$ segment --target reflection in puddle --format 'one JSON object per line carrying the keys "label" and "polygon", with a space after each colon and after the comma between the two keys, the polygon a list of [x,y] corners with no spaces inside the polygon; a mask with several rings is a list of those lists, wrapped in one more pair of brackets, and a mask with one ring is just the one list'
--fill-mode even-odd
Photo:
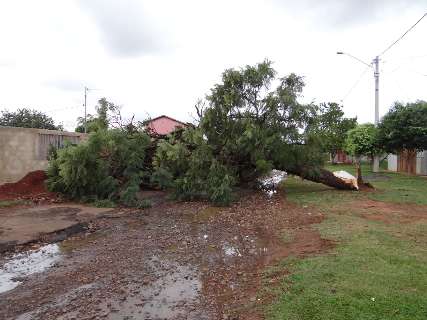
{"label": "reflection in puddle", "polygon": [[39,273],[44,271],[60,260],[61,257],[59,245],[55,244],[50,244],[35,250],[31,250],[27,252],[16,254],[0,267],[0,293],[8,291],[13,289],[21,283],[17,278],[25,277],[35,273]]}

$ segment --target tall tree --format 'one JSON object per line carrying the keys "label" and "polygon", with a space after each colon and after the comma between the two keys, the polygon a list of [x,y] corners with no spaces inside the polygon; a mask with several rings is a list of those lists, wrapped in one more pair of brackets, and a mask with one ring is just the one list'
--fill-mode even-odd
{"label": "tall tree", "polygon": [[[119,106],[109,101],[105,98],[101,98],[98,103],[95,107],[97,114],[95,115],[88,114],[86,120],[86,132],[95,132],[100,130],[104,130],[110,127],[121,128],[126,125],[122,119]],[[85,118],[80,116],[77,120],[77,126],[75,130],[77,132],[85,132]]]}
{"label": "tall tree", "polygon": [[336,103],[330,102],[320,104],[317,109],[318,110],[318,114],[308,126],[308,131],[310,134],[314,134],[318,137],[323,149],[331,155],[332,161],[334,164],[335,157],[338,151],[343,150],[347,132],[357,126],[357,118],[346,118],[342,109],[342,106]]}
{"label": "tall tree", "polygon": [[372,124],[362,124],[347,132],[347,137],[345,143],[345,151],[356,158],[355,165],[356,163],[358,185],[362,185],[363,183],[361,168],[360,161],[361,163],[361,157],[364,156],[373,157],[381,153],[378,143],[378,129]]}
{"label": "tall tree", "polygon": [[423,101],[418,101],[414,103],[407,103],[406,105],[399,103],[395,103],[391,109],[383,118],[379,125],[379,132],[378,136],[380,145],[383,145],[387,152],[393,153],[397,153],[403,150],[427,150],[427,102]]}
{"label": "tall tree", "polygon": [[29,128],[33,128],[55,130],[63,130],[62,125],[55,125],[54,120],[49,116],[39,111],[26,108],[22,108],[14,112],[10,112],[5,110],[1,112],[0,123],[1,126],[22,127]]}

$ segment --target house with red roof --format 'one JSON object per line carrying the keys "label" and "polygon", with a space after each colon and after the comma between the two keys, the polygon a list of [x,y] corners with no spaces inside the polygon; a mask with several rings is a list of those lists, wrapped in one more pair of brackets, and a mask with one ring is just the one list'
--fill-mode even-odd
{"label": "house with red roof", "polygon": [[183,128],[188,126],[188,124],[172,118],[168,116],[164,115],[159,116],[148,121],[147,126],[148,129],[154,134],[163,136],[172,133],[175,129],[179,128]]}

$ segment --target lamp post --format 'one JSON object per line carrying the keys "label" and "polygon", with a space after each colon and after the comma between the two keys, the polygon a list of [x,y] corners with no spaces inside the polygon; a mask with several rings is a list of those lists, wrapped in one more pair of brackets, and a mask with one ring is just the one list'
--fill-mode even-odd
{"label": "lamp post", "polygon": [[[337,52],[338,55],[346,55],[363,64],[373,69],[374,70],[375,88],[375,125],[377,126],[379,122],[379,56],[376,56],[373,60],[371,64],[369,64],[358,58],[350,54],[340,51]],[[374,158],[373,167],[373,172],[379,172],[379,156],[375,154]]]}

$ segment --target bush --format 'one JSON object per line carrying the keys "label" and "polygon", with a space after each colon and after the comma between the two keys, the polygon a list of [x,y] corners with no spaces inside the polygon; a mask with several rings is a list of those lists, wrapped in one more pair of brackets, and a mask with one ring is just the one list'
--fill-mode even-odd
{"label": "bush", "polygon": [[88,140],[77,145],[69,145],[55,152],[50,160],[47,172],[48,177],[47,184],[50,191],[62,193],[72,199],[85,199],[110,200],[125,205],[132,206],[136,204],[136,196],[143,177],[149,169],[145,165],[146,151],[150,145],[150,138],[144,133],[136,132],[130,133],[123,130],[113,129],[115,130],[102,130],[91,134]]}

